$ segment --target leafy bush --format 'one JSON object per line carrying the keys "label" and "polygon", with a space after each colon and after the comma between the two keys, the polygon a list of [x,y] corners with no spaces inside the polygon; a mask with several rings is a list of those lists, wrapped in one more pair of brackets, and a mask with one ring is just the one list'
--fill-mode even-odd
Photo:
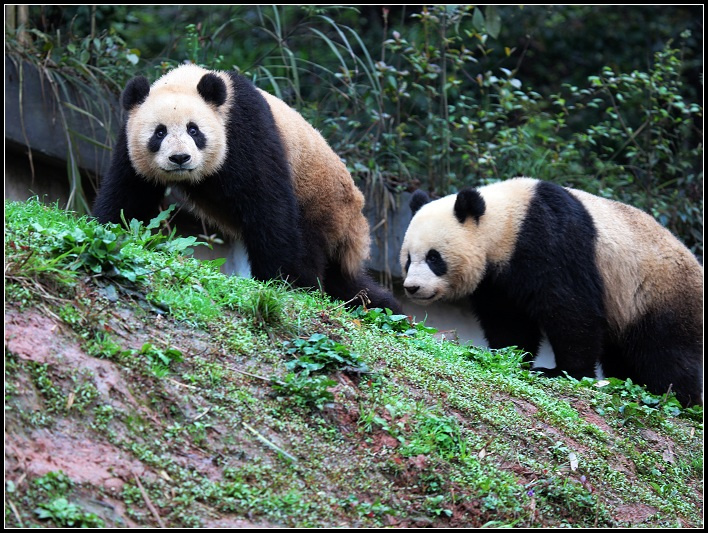
{"label": "leafy bush", "polygon": [[283,379],[273,379],[272,384],[274,390],[281,395],[281,397],[301,407],[306,407],[313,406],[321,410],[328,403],[334,399],[334,394],[327,389],[334,386],[338,383],[327,376],[319,375],[312,376],[301,373],[290,372]]}
{"label": "leafy bush", "polygon": [[309,339],[295,339],[287,343],[289,347],[287,353],[295,357],[284,365],[290,372],[282,379],[272,378],[271,383],[275,391],[282,394],[282,398],[287,399],[295,404],[303,407],[312,406],[322,409],[326,403],[330,402],[335,398],[328,388],[335,386],[337,382],[323,374],[329,372],[340,370],[359,372],[367,372],[368,368],[359,354],[352,352],[345,346],[333,340],[322,334],[313,334]]}
{"label": "leafy bush", "polygon": [[[637,21],[657,17],[654,34],[663,38],[679,33],[670,21],[675,14],[687,28],[676,42],[659,47],[652,65],[638,71],[622,52],[609,49],[600,57],[613,59],[613,67],[596,68],[602,39],[592,37],[594,56],[581,63],[594,71],[582,80],[565,65],[546,65],[547,73],[526,64],[546,57],[568,57],[553,49],[516,49],[519,37],[510,26],[527,27],[518,20],[531,21],[548,47],[564,44],[566,24],[581,22],[594,30],[605,24],[605,16],[586,6],[540,7],[443,5],[411,8],[414,14],[394,20],[392,13],[409,13],[403,8],[382,8],[382,22],[363,30],[363,17],[352,7],[316,6],[269,6],[186,8],[159,6],[136,11],[130,18],[125,10],[111,11],[125,18],[119,30],[152,52],[154,75],[185,59],[213,68],[236,69],[300,110],[325,136],[356,177],[386,196],[386,189],[424,188],[438,195],[523,174],[576,187],[634,205],[652,214],[685,242],[695,254],[702,255],[702,106],[696,102],[695,87],[686,87],[686,62],[679,48],[685,43],[693,53],[687,66],[695,66],[697,48],[685,10],[610,10],[611,20],[621,23],[620,13],[636,13],[627,23],[633,51],[648,40]],[[109,68],[99,53],[120,25],[115,21],[97,41],[83,39],[63,52],[52,46],[51,57],[88,58],[91,66]],[[560,86],[547,80],[566,72],[570,82],[553,94],[540,94],[531,87],[535,79],[523,79],[522,72],[533,73],[545,91]],[[115,40],[120,62],[138,57],[137,50]],[[176,21],[170,32],[145,33],[165,18]],[[156,50],[175,50],[171,57],[156,57]],[[96,13],[108,13],[112,9],[100,7]],[[77,17],[88,16],[78,8]]]}
{"label": "leafy bush", "polygon": [[[159,228],[174,206],[163,212],[146,226],[136,220],[132,220],[127,231],[115,224],[102,225],[93,220],[83,220],[74,226],[60,229],[37,222],[29,223],[30,232],[23,236],[16,235],[13,231],[8,232],[9,245],[17,247],[19,242],[40,243],[37,249],[53,258],[48,262],[37,262],[37,273],[51,269],[72,273],[81,270],[96,274],[102,273],[135,282],[143,280],[149,269],[147,263],[140,257],[131,252],[131,248],[137,247],[170,253],[191,253],[189,246],[195,245],[196,237],[177,238],[174,229],[169,237],[154,230]],[[36,239],[32,233],[40,234]],[[13,239],[13,235],[17,236],[17,241]],[[33,258],[31,252],[28,257]]]}
{"label": "leafy bush", "polygon": [[295,355],[294,359],[286,363],[286,368],[292,371],[301,372],[306,375],[320,371],[328,371],[344,369],[366,372],[368,369],[359,354],[352,352],[345,346],[333,340],[322,334],[314,334],[308,339],[295,339],[289,343],[291,347],[287,350],[288,354]]}
{"label": "leafy bush", "polygon": [[415,336],[417,332],[435,333],[437,329],[425,326],[425,320],[414,324],[407,314],[395,314],[389,309],[374,308],[365,309],[361,306],[352,312],[353,317],[365,323],[375,326],[384,331],[409,336]]}
{"label": "leafy bush", "polygon": [[138,353],[146,358],[150,365],[150,369],[153,374],[159,377],[164,377],[169,373],[172,363],[178,363],[183,361],[183,357],[182,352],[174,348],[169,348],[164,350],[157,347],[150,343],[145,343]]}

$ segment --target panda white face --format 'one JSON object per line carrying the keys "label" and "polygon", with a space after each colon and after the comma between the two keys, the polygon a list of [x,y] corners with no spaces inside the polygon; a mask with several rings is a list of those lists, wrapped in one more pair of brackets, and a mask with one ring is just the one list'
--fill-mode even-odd
{"label": "panda white face", "polygon": [[534,190],[536,181],[523,178],[519,178],[506,182],[501,182],[478,189],[466,188],[455,194],[430,202],[425,194],[412,196],[411,205],[414,215],[406,232],[401,250],[400,261],[405,275],[404,288],[408,297],[419,304],[428,304],[441,299],[454,300],[472,294],[487,272],[489,265],[502,266],[509,261],[515,248],[520,228],[526,216],[526,211]]}
{"label": "panda white face", "polygon": [[130,160],[138,173],[147,177],[163,183],[186,181],[196,182],[218,170],[226,159],[226,141],[223,127],[216,112],[198,96],[179,95],[155,95],[151,94],[145,102],[139,106],[129,118],[127,130]]}
{"label": "panda white face", "polygon": [[475,234],[479,231],[477,222],[471,219],[463,223],[458,220],[454,213],[456,194],[425,204],[415,213],[406,232],[401,250],[400,261],[405,275],[404,289],[408,298],[420,305],[427,305],[439,300],[449,300],[461,297],[472,292],[485,272],[486,258],[484,249],[475,245]]}
{"label": "panda white face", "polygon": [[440,299],[450,292],[449,280],[446,276],[448,269],[447,263],[438,250],[431,248],[426,251],[420,250],[409,251],[404,269],[406,276],[404,283],[404,289],[407,297],[421,305],[427,305]]}
{"label": "panda white face", "polygon": [[195,183],[219,170],[225,161],[227,153],[226,124],[226,106],[218,106],[206,101],[196,88],[203,70],[178,69],[181,77],[167,75],[155,82],[146,98],[130,111],[126,129],[128,150],[131,163],[139,174],[162,183],[187,182]]}

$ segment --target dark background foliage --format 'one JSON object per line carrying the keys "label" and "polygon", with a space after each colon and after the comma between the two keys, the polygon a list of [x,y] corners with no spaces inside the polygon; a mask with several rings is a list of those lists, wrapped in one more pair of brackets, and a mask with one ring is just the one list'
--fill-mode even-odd
{"label": "dark background foliage", "polygon": [[357,178],[391,191],[423,187],[440,196],[467,185],[481,184],[523,174],[554,181],[634,205],[650,213],[673,231],[698,255],[702,255],[703,178],[702,159],[702,28],[703,6],[275,6],[81,6],[30,6],[28,22],[18,29],[30,31],[30,37],[9,34],[6,49],[52,68],[67,69],[83,64],[107,73],[106,89],[117,93],[128,79],[139,72],[153,79],[173,65],[186,60],[221,69],[237,69],[297,108],[320,129]]}

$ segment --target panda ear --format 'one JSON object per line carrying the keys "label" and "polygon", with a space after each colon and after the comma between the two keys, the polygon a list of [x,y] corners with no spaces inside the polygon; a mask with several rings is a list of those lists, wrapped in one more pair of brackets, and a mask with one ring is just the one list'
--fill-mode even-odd
{"label": "panda ear", "polygon": [[467,188],[460,191],[457,196],[454,208],[454,214],[460,223],[463,223],[469,215],[478,223],[481,216],[485,213],[486,205],[483,198],[476,188]]}
{"label": "panda ear", "polygon": [[410,199],[409,204],[412,214],[415,215],[420,208],[424,205],[430,202],[429,196],[422,190],[418,188],[412,195]]}
{"label": "panda ear", "polygon": [[227,95],[227,89],[223,80],[215,74],[211,73],[207,73],[202,77],[197,86],[197,90],[205,101],[218,107],[225,103]]}
{"label": "panda ear", "polygon": [[150,84],[146,77],[142,76],[138,76],[130,80],[126,86],[122,96],[122,105],[125,110],[129,111],[134,107],[143,103],[148,96],[150,91]]}

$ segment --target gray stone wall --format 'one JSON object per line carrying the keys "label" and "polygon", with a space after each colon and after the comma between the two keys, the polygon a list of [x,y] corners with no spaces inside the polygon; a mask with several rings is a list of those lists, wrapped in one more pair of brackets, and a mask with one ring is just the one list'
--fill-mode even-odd
{"label": "gray stone wall", "polygon": [[[120,124],[118,98],[106,100],[106,91],[99,92],[86,84],[80,84],[62,76],[56,70],[51,77],[43,75],[31,64],[5,57],[5,132],[6,150],[25,154],[31,146],[32,155],[47,163],[65,166],[70,153],[79,168],[101,175],[106,171],[110,162],[111,147]],[[86,112],[78,111],[73,106]]]}

